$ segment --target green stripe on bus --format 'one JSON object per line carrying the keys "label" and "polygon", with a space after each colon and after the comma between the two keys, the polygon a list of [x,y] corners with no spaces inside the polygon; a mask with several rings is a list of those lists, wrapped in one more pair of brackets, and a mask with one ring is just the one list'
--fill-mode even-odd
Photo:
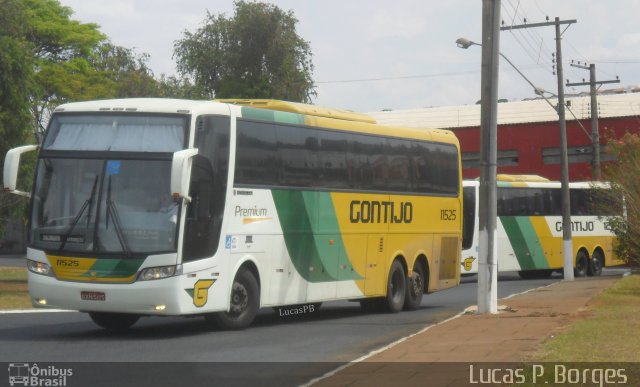
{"label": "green stripe on bus", "polygon": [[528,217],[511,217],[504,216],[499,218],[504,228],[511,245],[522,270],[545,269],[549,267],[540,242],[535,230]]}
{"label": "green stripe on bus", "polygon": [[364,279],[354,270],[340,270],[338,265],[348,265],[352,269],[353,267],[348,256],[337,218],[335,209],[330,192],[315,192],[310,194],[317,196],[318,222],[318,227],[313,231],[318,235],[325,235],[324,240],[320,241],[321,256],[326,264],[330,264],[335,269],[338,280],[349,280]]}
{"label": "green stripe on bus", "polygon": [[344,274],[338,275],[341,255],[348,258],[340,232],[332,201],[329,193],[311,192],[288,190],[272,190],[272,194],[282,229],[286,246],[291,260],[299,274],[309,282],[326,282],[340,280],[357,279],[361,278],[356,272],[346,278]]}
{"label": "green stripe on bus", "polygon": [[96,273],[95,277],[102,278],[126,278],[135,274],[138,270],[144,261],[144,259],[121,259],[115,258],[113,259],[97,259],[96,261],[88,271],[82,274],[82,277],[93,277],[92,272]]}
{"label": "green stripe on bus", "polygon": [[242,107],[241,110],[243,118],[255,119],[256,120],[278,122],[282,123],[297,124],[304,124],[304,115],[294,113],[270,110],[253,108],[254,107]]}

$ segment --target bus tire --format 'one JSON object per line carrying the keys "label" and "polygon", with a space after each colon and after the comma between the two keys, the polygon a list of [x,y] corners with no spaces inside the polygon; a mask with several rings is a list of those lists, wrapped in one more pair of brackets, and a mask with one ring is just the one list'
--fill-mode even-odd
{"label": "bus tire", "polygon": [[574,269],[574,276],[577,277],[583,277],[587,275],[587,273],[589,265],[588,259],[586,253],[582,250],[581,250],[577,253],[576,258],[576,265]]}
{"label": "bus tire", "polygon": [[602,254],[599,250],[593,252],[591,260],[590,260],[587,274],[590,276],[600,276],[602,272],[602,269],[604,265],[604,258]]}
{"label": "bus tire", "polygon": [[418,309],[420,307],[423,296],[424,291],[425,277],[422,266],[417,262],[413,269],[412,275],[407,281],[406,291],[404,305],[404,310],[409,310],[409,311]]}
{"label": "bus tire", "polygon": [[232,285],[230,300],[230,310],[227,312],[220,312],[204,316],[207,321],[212,320],[219,327],[226,330],[234,330],[243,329],[249,326],[253,321],[256,315],[260,305],[260,292],[258,283],[252,272],[246,268],[242,268],[237,274]]}
{"label": "bus tire", "polygon": [[131,314],[120,313],[98,312],[89,312],[88,314],[93,322],[99,326],[105,329],[116,331],[122,331],[126,330],[136,323],[140,317],[139,315]]}
{"label": "bus tire", "polygon": [[404,305],[406,292],[406,273],[401,263],[396,259],[391,266],[387,283],[387,294],[384,305],[386,310],[391,313],[397,313],[401,311]]}

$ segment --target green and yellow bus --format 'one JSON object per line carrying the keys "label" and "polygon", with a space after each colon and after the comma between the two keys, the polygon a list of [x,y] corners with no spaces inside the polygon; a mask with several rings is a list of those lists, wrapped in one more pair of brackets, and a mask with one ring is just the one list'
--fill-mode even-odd
{"label": "green and yellow bus", "polygon": [[118,99],[64,104],[54,110],[41,147],[25,146],[9,151],[5,164],[5,189],[15,192],[20,154],[37,148],[39,153],[31,200],[28,249],[29,291],[35,306],[86,311],[97,324],[108,329],[126,329],[144,315],[201,315],[227,329],[248,327],[260,307],[278,307],[335,300],[359,300],[365,309],[410,310],[419,307],[424,293],[457,286],[460,276],[462,188],[459,143],[450,131],[420,130],[379,126],[367,115],[275,100],[196,101],[161,99]]}
{"label": "green and yellow bus", "polygon": [[[555,271],[562,271],[563,267],[562,244],[563,246],[561,184],[535,175],[512,175],[502,174],[497,176],[497,251],[499,272],[518,271],[522,278],[544,278],[549,276]],[[616,237],[607,227],[607,220],[613,216],[622,216],[622,209],[615,211],[609,206],[595,205],[594,200],[597,196],[597,189],[607,189],[606,183],[584,182],[569,182],[574,274],[578,277],[589,275],[600,275],[603,267],[619,265],[625,263],[615,252]],[[478,270],[478,235],[479,181],[466,179],[463,183],[464,205],[463,247],[461,267],[461,274],[476,274]]]}

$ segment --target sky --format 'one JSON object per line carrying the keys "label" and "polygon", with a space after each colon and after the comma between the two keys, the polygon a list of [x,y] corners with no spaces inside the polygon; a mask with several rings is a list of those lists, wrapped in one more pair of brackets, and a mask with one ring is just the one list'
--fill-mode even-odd
{"label": "sky", "polygon": [[[296,28],[298,35],[309,43],[312,51],[317,95],[312,102],[317,105],[365,112],[474,104],[480,97],[481,47],[473,46],[466,50],[458,48],[455,42],[459,37],[482,43],[482,0],[262,0],[286,11],[291,10],[298,21]],[[563,27],[562,42],[564,78],[573,83],[589,79],[589,71],[570,66],[571,61],[596,64],[596,78],[600,81],[620,79],[620,84],[603,85],[601,89],[640,87],[640,0],[502,0],[501,17],[505,25],[545,22],[546,18],[578,21]],[[72,18],[85,23],[96,23],[112,43],[150,55],[148,64],[156,76],[176,74],[173,52],[174,41],[183,38],[185,31],[194,32],[203,25],[207,12],[232,17],[234,8],[231,0],[59,0],[74,11]],[[557,93],[557,79],[553,72],[552,54],[555,50],[555,27],[548,26],[500,32],[500,51],[537,87]],[[535,97],[531,86],[505,61],[501,59],[499,71],[499,97],[512,101]],[[565,94],[588,91],[588,86],[565,88]]]}

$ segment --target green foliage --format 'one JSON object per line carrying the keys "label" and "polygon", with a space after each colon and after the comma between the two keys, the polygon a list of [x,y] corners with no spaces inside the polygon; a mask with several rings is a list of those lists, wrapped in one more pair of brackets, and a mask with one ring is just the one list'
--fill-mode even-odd
{"label": "green foliage", "polygon": [[158,97],[160,97],[190,99],[207,99],[207,93],[200,87],[191,83],[188,79],[184,77],[180,78],[173,76],[166,77],[163,73],[158,81]]}
{"label": "green foliage", "polygon": [[32,87],[33,64],[30,52],[30,44],[25,38],[26,13],[20,0],[0,0],[0,47],[0,155],[4,155],[11,147],[28,140],[24,133],[28,133],[29,115],[29,107],[28,100],[30,91]]}
{"label": "green foliage", "polygon": [[[32,78],[34,73],[30,42],[26,39],[27,27],[27,14],[23,2],[19,0],[0,0],[0,65],[0,158],[2,158],[11,147],[28,142],[30,116],[29,103],[30,92],[33,87]],[[0,192],[0,241],[5,234],[5,228],[10,219],[21,219],[27,204],[27,199]]]}
{"label": "green foliage", "polygon": [[103,84],[107,87],[106,93],[108,97],[115,97],[119,98],[130,97],[150,97],[158,94],[158,83],[154,78],[152,72],[148,67],[146,63],[149,58],[148,54],[137,54],[131,49],[113,45],[109,42],[101,44],[95,51],[93,59],[94,61],[93,66],[103,79],[102,80]]}
{"label": "green foliage", "polygon": [[618,140],[612,134],[607,141],[607,147],[614,157],[616,162],[603,165],[603,179],[610,182],[612,189],[602,193],[601,202],[607,207],[620,208],[624,205],[625,216],[611,220],[608,225],[618,238],[617,253],[621,256],[640,264],[640,181],[637,177],[637,172],[640,168],[640,135],[628,133]]}
{"label": "green foliage", "polygon": [[295,29],[297,21],[292,11],[284,12],[275,5],[256,2],[235,1],[235,15],[230,18],[220,15],[208,14],[203,26],[194,33],[186,31],[183,38],[175,43],[174,50],[178,70],[182,75],[192,77],[196,86],[210,97],[223,98],[273,98],[301,102],[310,102],[312,96],[316,95],[312,77],[313,67],[309,43],[298,36]]}
{"label": "green foliage", "polygon": [[26,13],[29,20],[26,37],[32,46],[32,52],[35,63],[34,86],[31,97],[31,105],[34,129],[38,132],[42,132],[54,107],[69,100],[93,99],[107,96],[105,86],[101,81],[101,75],[91,64],[90,59],[96,46],[106,40],[106,36],[99,32],[97,24],[81,22],[71,19],[72,9],[63,6],[56,0],[24,0]]}

